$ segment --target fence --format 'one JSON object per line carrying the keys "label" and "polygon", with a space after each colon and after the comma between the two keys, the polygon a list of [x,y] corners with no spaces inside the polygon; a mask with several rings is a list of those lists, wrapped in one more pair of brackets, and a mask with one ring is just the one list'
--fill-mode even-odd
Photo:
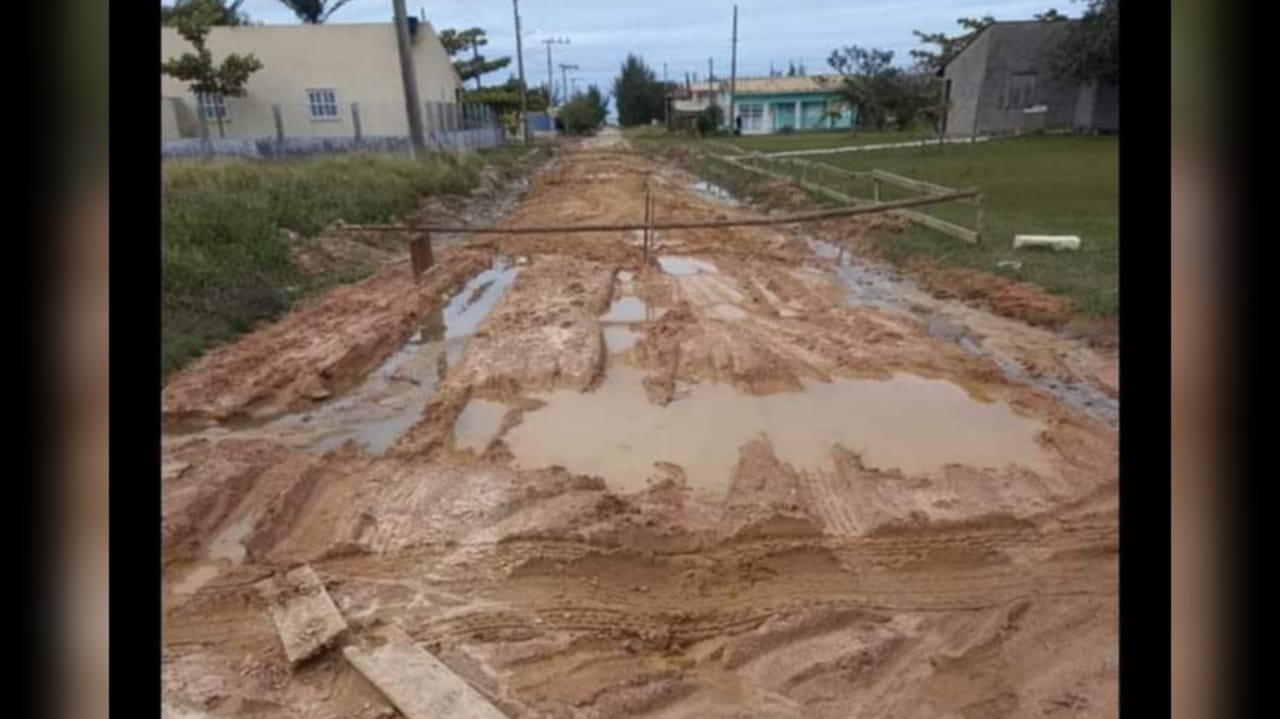
{"label": "fence", "polygon": [[[938,198],[973,206],[973,226],[969,227],[913,209],[911,205],[895,206],[889,212],[913,222],[972,244],[981,244],[984,224],[984,209],[983,196],[979,188],[957,189],[906,177],[882,170],[854,171],[836,167],[830,164],[789,157],[751,153],[735,155],[718,155],[713,153],[708,156],[739,169],[773,178],[783,179],[843,204],[856,205],[880,205],[887,199],[883,191],[886,186],[917,194],[913,197]],[[871,183],[873,197],[869,200],[853,196],[847,190],[850,183]]]}
{"label": "fence", "polygon": [[[249,98],[230,98],[220,105],[200,107],[183,98],[163,98],[162,103],[162,154],[167,157],[195,157],[228,156],[267,158],[360,152],[408,153],[412,152],[404,102],[336,102],[286,103],[265,103]],[[506,142],[506,133],[491,108],[482,104],[424,101],[422,118],[425,144],[430,150],[449,151],[495,147]]]}

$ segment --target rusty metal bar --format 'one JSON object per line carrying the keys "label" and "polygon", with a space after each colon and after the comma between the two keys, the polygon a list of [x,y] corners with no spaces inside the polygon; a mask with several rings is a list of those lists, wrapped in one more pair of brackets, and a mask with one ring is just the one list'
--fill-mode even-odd
{"label": "rusty metal bar", "polygon": [[[946,193],[909,198],[899,200],[772,217],[698,221],[679,221],[648,223],[595,224],[558,226],[514,227],[479,227],[430,225],[414,228],[431,233],[512,235],[581,233],[646,230],[669,230],[784,225],[839,217],[869,214],[971,198],[980,194],[980,190],[968,189]],[[401,225],[347,225],[352,230],[410,232],[408,227]]]}

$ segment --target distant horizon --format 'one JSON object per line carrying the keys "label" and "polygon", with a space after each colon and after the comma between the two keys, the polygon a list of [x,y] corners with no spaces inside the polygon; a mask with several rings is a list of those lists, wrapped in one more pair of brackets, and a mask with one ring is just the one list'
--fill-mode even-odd
{"label": "distant horizon", "polygon": [[[577,0],[559,0],[552,5],[541,0],[521,1],[525,77],[531,88],[547,83],[546,46],[539,41],[545,38],[569,38],[570,45],[552,45],[553,63],[577,64],[580,69],[568,73],[580,91],[594,83],[611,99],[614,80],[628,54],[639,55],[661,80],[666,62],[666,80],[683,84],[686,71],[700,82],[707,79],[708,57],[713,58],[715,79],[728,79],[730,70],[733,2],[652,2],[641,8],[632,3]],[[1078,18],[1082,2],[1038,0],[874,0],[854,6],[814,0],[793,0],[785,6],[762,0],[739,0],[738,77],[768,77],[770,67],[785,74],[793,61],[810,75],[834,73],[825,60],[832,50],[851,44],[893,51],[893,65],[903,67],[913,64],[909,51],[924,48],[911,30],[960,34],[957,18],[991,15],[1001,21],[1026,20],[1051,8]],[[435,30],[481,27],[490,41],[480,51],[488,57],[512,56],[510,65],[481,79],[485,85],[500,84],[519,74],[515,54],[513,6],[510,0],[441,0],[425,3],[406,0],[409,14],[420,17],[422,8]],[[389,22],[393,14],[390,0],[353,0],[332,15],[332,25]],[[248,0],[241,9],[255,23],[292,26],[300,21],[278,0]],[[560,68],[552,67],[557,93],[561,84]],[[616,109],[610,101],[610,120]]]}

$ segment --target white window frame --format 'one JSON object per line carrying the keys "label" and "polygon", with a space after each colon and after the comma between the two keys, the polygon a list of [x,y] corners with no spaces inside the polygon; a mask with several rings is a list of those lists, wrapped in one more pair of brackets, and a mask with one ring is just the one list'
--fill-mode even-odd
{"label": "white window frame", "polygon": [[225,96],[218,93],[198,93],[196,96],[198,115],[205,123],[218,123],[220,114],[222,124],[230,123],[231,118]]}
{"label": "white window frame", "polygon": [[750,130],[760,131],[764,129],[764,114],[765,104],[762,102],[740,102],[737,106],[738,113],[742,118],[742,129],[744,132]]}
{"label": "white window frame", "polygon": [[[331,87],[314,87],[305,89],[307,100],[308,114],[311,121],[316,122],[328,122],[341,121],[341,103],[336,89]],[[317,109],[332,109],[332,114],[325,112],[317,114]],[[323,93],[329,93],[329,98],[323,97]]]}

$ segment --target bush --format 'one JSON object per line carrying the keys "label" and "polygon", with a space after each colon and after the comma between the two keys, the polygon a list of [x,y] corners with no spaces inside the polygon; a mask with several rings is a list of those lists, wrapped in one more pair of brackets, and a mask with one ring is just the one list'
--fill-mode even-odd
{"label": "bush", "polygon": [[599,112],[591,98],[585,94],[581,94],[560,107],[559,118],[563,121],[566,132],[575,135],[585,135],[594,133],[603,122],[604,118]]}
{"label": "bush", "polygon": [[723,110],[717,105],[712,104],[705,109],[697,116],[697,125],[699,133],[703,135],[710,134],[719,130],[723,120]]}
{"label": "bush", "polygon": [[309,288],[323,287],[325,278],[307,280],[296,271],[279,231],[284,228],[310,237],[337,218],[356,223],[388,221],[413,211],[421,195],[465,192],[477,184],[481,162],[477,156],[443,156],[423,163],[391,156],[353,155],[278,162],[235,160],[165,162],[162,169],[162,371],[166,375],[213,346],[251,328],[257,321],[279,315]]}

